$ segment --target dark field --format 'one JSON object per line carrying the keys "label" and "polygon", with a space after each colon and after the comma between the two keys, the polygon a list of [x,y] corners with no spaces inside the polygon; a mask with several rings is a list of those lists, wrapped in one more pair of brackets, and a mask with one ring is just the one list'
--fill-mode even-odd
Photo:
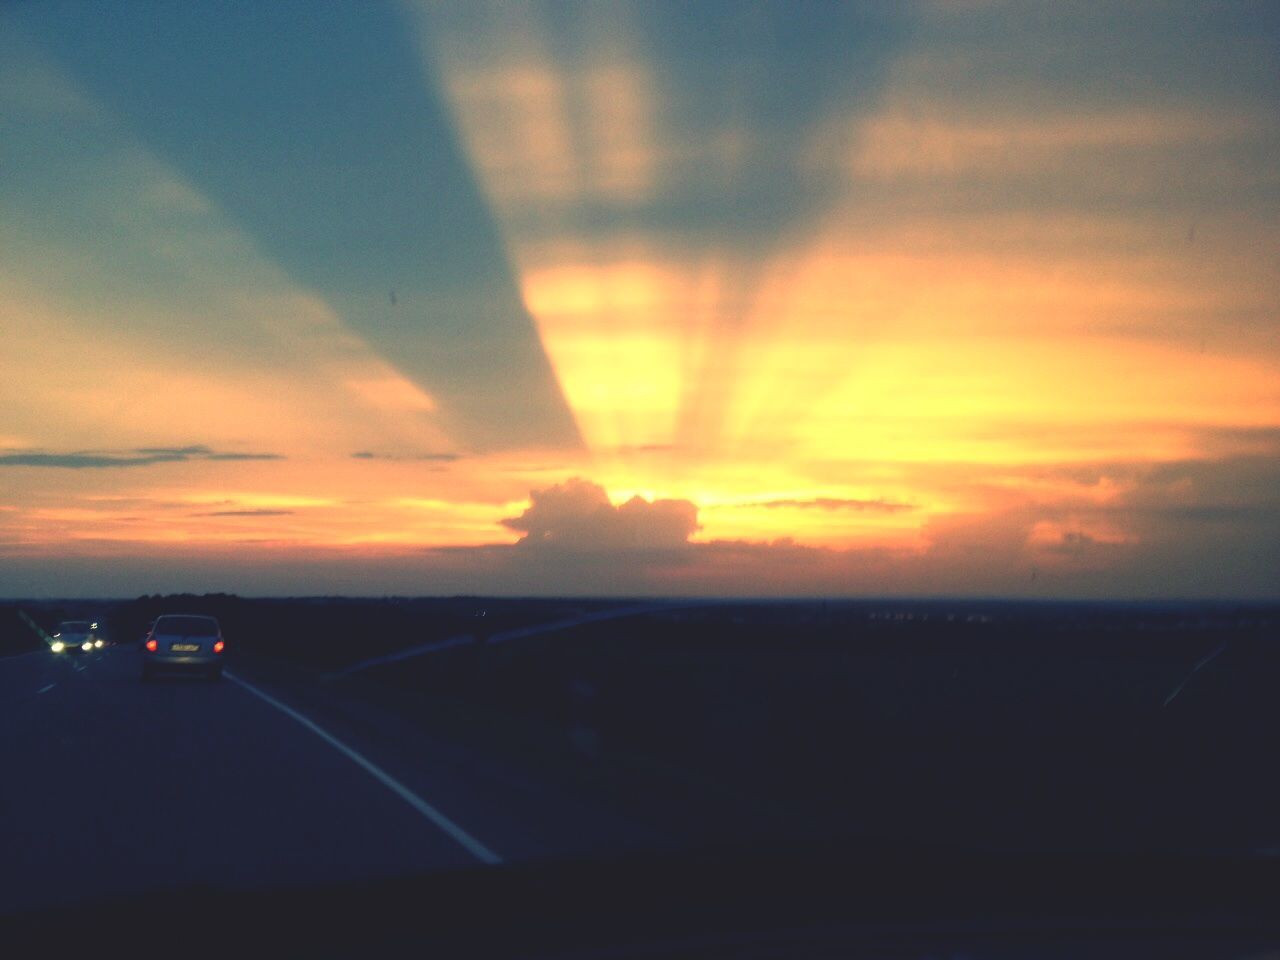
{"label": "dark field", "polygon": [[[11,652],[40,642],[15,614],[18,606],[48,630],[61,617],[97,617],[118,645],[135,645],[157,613],[206,612],[221,619],[234,671],[275,691],[299,709],[407,754],[428,750],[520,785],[539,784],[627,819],[641,835],[674,846],[809,846],[861,841],[922,843],[967,849],[1254,852],[1280,848],[1280,780],[1275,761],[1280,721],[1278,610],[1230,605],[1168,606],[897,601],[661,604],[636,614],[636,602],[476,599],[258,600],[213,596],[90,603],[23,603],[0,609],[0,640]],[[434,644],[436,649],[381,664],[367,661]],[[633,610],[628,616],[571,624],[612,610]],[[549,630],[511,634],[538,624]]]}

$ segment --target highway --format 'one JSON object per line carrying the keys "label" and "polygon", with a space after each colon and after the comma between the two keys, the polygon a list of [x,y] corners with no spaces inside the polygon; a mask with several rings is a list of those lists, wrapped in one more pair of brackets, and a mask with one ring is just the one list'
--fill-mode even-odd
{"label": "highway", "polygon": [[[870,929],[904,904],[925,910],[922,930],[982,916],[981,929],[1000,929],[1033,914],[1049,925],[1128,922],[1204,932],[1205,915],[1274,943],[1275,780],[1266,761],[1275,730],[1270,671],[1217,646],[1167,663],[1082,661],[1068,682],[1047,686],[1052,671],[977,659],[967,670],[910,657],[862,658],[851,710],[838,732],[858,789],[837,795],[851,831],[787,859],[752,819],[740,849],[722,861],[690,846],[695,834],[657,814],[640,825],[553,776],[533,781],[446,729],[423,725],[368,691],[247,654],[231,661],[221,683],[188,677],[142,682],[138,649],[125,645],[76,656],[39,651],[0,660],[0,930],[15,929],[46,953],[61,940],[92,944],[134,934],[135,923],[236,948],[264,924],[291,955],[377,955],[376,945],[435,942],[441,955],[540,955],[530,943],[613,944],[635,937],[765,929],[838,931],[854,917]],[[804,761],[788,767],[763,750],[767,730],[734,713],[729,735],[760,763],[794,835],[804,837],[801,813],[817,810],[816,828],[832,822],[815,799],[850,773],[823,780]],[[995,839],[1022,835],[1066,839],[1028,859],[1001,860]],[[670,785],[655,773],[646,804],[664,810]],[[980,840],[970,853],[930,842],[955,836]],[[934,944],[917,955],[981,955]],[[214,904],[217,923],[203,929],[202,904]],[[720,808],[722,820],[748,816],[744,809]],[[826,751],[816,758],[824,768],[841,757]],[[819,747],[825,731],[803,724]],[[852,830],[875,824],[863,843]],[[704,825],[694,809],[685,827]],[[1266,855],[1242,862],[1240,850]]]}
{"label": "highway", "polygon": [[[631,827],[559,796],[443,754],[433,763],[431,743],[367,743],[339,717],[317,721],[230,670],[222,682],[180,677],[142,683],[136,649],[118,647],[75,656],[36,653],[0,660],[0,727],[5,770],[0,798],[0,905],[11,911],[199,885],[241,890],[291,888],[412,875],[553,854],[627,837]],[[641,845],[653,839],[637,833],[630,841]]]}

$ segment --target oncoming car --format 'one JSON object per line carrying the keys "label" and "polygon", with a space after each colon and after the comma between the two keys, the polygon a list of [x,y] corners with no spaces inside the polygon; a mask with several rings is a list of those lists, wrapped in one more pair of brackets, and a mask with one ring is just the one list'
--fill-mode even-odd
{"label": "oncoming car", "polygon": [[212,678],[221,678],[225,645],[217,619],[208,616],[184,614],[171,614],[159,617],[151,627],[143,643],[142,679],[147,680],[164,670],[201,673]]}
{"label": "oncoming car", "polygon": [[104,641],[97,634],[98,623],[88,621],[64,621],[59,624],[57,629],[50,639],[50,649],[54,654],[87,652],[104,647]]}

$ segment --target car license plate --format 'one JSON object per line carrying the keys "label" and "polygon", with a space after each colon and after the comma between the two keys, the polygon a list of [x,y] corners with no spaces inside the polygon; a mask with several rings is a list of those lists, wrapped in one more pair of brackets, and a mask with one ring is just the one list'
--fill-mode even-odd
{"label": "car license plate", "polygon": [[199,650],[200,648],[199,644],[187,643],[175,643],[170,646],[171,651],[178,652],[194,652]]}

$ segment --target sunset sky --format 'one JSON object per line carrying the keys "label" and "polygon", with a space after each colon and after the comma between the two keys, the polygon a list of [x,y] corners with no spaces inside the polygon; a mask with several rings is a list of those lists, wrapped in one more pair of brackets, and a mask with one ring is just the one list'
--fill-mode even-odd
{"label": "sunset sky", "polygon": [[1280,7],[1271,3],[740,2],[422,3],[76,3],[0,6],[0,597],[231,591],[247,594],[969,595],[1071,597],[1280,597]]}

